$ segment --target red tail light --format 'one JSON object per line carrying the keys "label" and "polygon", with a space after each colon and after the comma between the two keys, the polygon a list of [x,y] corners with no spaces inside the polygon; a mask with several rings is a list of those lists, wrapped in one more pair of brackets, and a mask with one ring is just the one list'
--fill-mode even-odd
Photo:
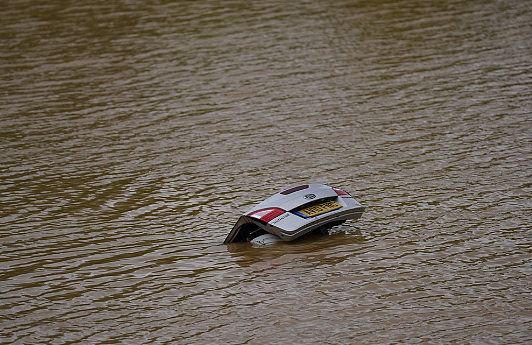
{"label": "red tail light", "polygon": [[333,189],[336,193],[339,196],[346,195],[350,195],[349,193],[343,190],[337,189],[338,188],[333,188]]}
{"label": "red tail light", "polygon": [[255,211],[247,215],[248,216],[261,220],[267,223],[274,219],[275,218],[285,213],[285,211],[279,208],[268,208],[261,210]]}

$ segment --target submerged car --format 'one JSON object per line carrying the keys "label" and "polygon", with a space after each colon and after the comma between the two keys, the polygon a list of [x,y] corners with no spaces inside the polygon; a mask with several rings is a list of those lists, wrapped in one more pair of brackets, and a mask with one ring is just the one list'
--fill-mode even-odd
{"label": "submerged car", "polygon": [[254,207],[240,217],[223,243],[248,242],[267,244],[276,240],[291,241],[309,233],[315,233],[328,234],[331,227],[339,225],[350,219],[357,219],[361,217],[365,209],[357,200],[346,191],[322,184],[306,184],[284,190],[270,197]]}

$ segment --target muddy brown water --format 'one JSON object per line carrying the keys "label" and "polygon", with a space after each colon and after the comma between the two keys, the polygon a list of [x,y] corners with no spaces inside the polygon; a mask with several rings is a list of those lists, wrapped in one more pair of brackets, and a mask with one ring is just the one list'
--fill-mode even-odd
{"label": "muddy brown water", "polygon": [[[6,1],[1,2],[0,19],[0,343],[11,344],[528,344],[532,343],[532,186],[532,4],[528,1],[347,1],[50,1]],[[351,192],[367,208],[361,220],[338,226],[330,237],[314,237],[264,248],[253,248],[246,244],[221,244],[241,213],[278,190],[308,182],[327,183]]]}

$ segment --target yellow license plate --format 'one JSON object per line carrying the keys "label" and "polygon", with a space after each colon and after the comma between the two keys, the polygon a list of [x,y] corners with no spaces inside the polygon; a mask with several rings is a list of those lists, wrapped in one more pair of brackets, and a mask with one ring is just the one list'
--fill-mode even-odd
{"label": "yellow license plate", "polygon": [[296,212],[295,213],[305,218],[313,217],[321,214],[341,208],[342,208],[342,205],[336,202],[332,201],[328,201],[323,203],[306,208]]}

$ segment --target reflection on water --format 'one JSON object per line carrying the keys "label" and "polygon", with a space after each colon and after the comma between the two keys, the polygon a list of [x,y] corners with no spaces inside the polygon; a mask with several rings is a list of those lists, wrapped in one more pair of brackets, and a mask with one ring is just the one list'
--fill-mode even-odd
{"label": "reflection on water", "polygon": [[[121,343],[226,343],[363,344],[473,342],[506,344],[529,343],[532,339],[531,270],[531,223],[532,93],[532,7],[523,1],[424,2],[415,0],[387,1],[215,2],[207,1],[95,2],[7,1],[0,13],[0,299],[0,342],[12,344]],[[340,226],[332,236],[310,238],[263,248],[221,243],[242,211],[285,187],[308,182],[327,183],[348,190],[368,208],[360,220]]]}

